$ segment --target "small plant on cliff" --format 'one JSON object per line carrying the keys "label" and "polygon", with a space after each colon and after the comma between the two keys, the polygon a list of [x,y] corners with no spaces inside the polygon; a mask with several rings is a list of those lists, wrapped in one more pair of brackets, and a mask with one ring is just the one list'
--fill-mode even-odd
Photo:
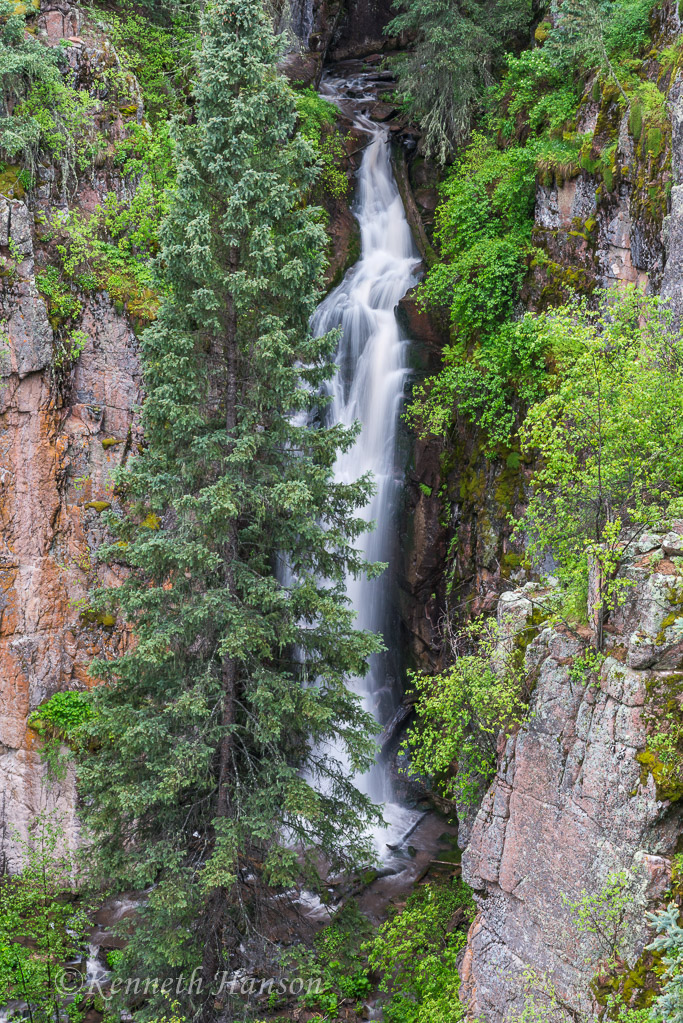
{"label": "small plant on cliff", "polygon": [[495,770],[498,737],[520,723],[526,713],[528,694],[528,676],[523,663],[523,651],[533,627],[524,625],[518,633],[510,624],[499,627],[493,619],[478,619],[465,627],[454,641],[455,662],[452,667],[437,676],[413,675],[412,680],[418,695],[416,705],[417,723],[408,733],[407,746],[410,752],[410,772],[434,779],[442,793],[465,804],[475,802],[484,783],[489,781]]}
{"label": "small plant on cliff", "polygon": [[595,565],[596,592],[590,612],[596,619],[600,649],[605,618],[627,583],[616,577],[629,544],[648,526],[656,525],[668,507],[683,495],[683,341],[673,328],[670,312],[662,302],[633,290],[619,295],[605,295],[598,311],[591,311],[582,300],[541,317],[560,374],[553,393],[531,408],[521,430],[522,450],[539,460],[528,511],[517,531],[525,534],[530,553],[539,560],[551,552],[558,565],[557,574],[569,588],[588,576],[589,563]]}
{"label": "small plant on cliff", "polygon": [[51,1023],[65,1019],[73,1023],[80,1023],[84,1015],[83,1005],[77,995],[75,999],[69,993],[79,987],[67,976],[66,965],[80,959],[87,950],[87,941],[92,925],[83,907],[75,902],[78,878],[75,860],[67,849],[63,820],[56,814],[40,813],[31,821],[27,839],[16,839],[22,860],[20,873],[0,878],[0,1004],[4,1009],[12,1000],[20,1003],[15,1010],[9,1009],[9,1019],[24,1019],[27,1011],[30,1023]]}
{"label": "small plant on cliff", "polygon": [[351,448],[358,431],[307,422],[325,403],[324,386],[334,373],[335,335],[312,338],[308,323],[319,296],[326,241],[319,211],[304,202],[320,171],[311,147],[296,129],[296,107],[291,89],[276,69],[281,48],[259,0],[215,0],[204,7],[193,123],[174,125],[179,178],[160,234],[161,308],[142,338],[146,395],[141,415],[147,444],[116,477],[126,514],[105,513],[116,540],[100,554],[129,568],[121,585],[93,596],[95,609],[115,609],[129,622],[137,642],[115,659],[95,661],[94,715],[86,728],[92,751],[79,768],[83,807],[101,873],[123,888],[151,888],[125,952],[124,975],[188,976],[198,968],[203,984],[179,995],[182,1010],[208,1021],[216,1016],[215,976],[235,969],[247,944],[259,934],[261,909],[297,883],[317,886],[319,864],[334,870],[371,856],[367,827],[380,813],[350,779],[372,763],[374,723],[346,682],[366,672],[368,656],[382,647],[377,637],[356,629],[345,591],[346,574],[378,573],[353,546],[368,525],[357,512],[373,492],[370,479],[337,484],[332,471],[339,451]]}
{"label": "small plant on cliff", "polygon": [[90,706],[84,693],[77,691],[57,692],[29,716],[28,724],[38,735],[41,741],[40,754],[47,766],[48,778],[52,781],[61,781],[65,778],[70,756],[64,754],[64,748],[74,741],[79,729],[89,718],[91,714]]}
{"label": "small plant on cliff", "polygon": [[571,913],[578,931],[591,937],[596,950],[587,962],[599,962],[602,966],[611,967],[622,962],[623,950],[632,922],[629,918],[629,911],[633,904],[634,890],[634,877],[629,871],[611,871],[606,877],[600,888],[592,892],[585,891],[577,900],[561,892],[563,903]]}

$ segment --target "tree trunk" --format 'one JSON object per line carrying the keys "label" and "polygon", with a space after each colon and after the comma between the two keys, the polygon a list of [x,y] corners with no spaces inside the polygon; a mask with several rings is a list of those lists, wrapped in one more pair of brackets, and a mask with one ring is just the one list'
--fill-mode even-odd
{"label": "tree trunk", "polygon": [[[224,965],[223,949],[225,942],[225,929],[228,892],[220,886],[210,893],[206,907],[204,928],[205,936],[202,964],[201,1012],[200,1017],[202,1023],[211,1023],[215,1018],[214,996],[219,986],[219,973]],[[230,781],[233,747],[233,733],[238,666],[235,658],[226,655],[221,668],[222,686],[222,711],[221,718],[222,736],[218,753],[218,789],[215,820],[229,818],[234,811],[231,798]],[[237,396],[238,366],[237,318],[232,296],[227,297],[224,321],[223,355],[225,366],[226,433],[228,451],[237,425],[236,400]],[[226,592],[233,601],[236,597],[233,563],[237,553],[237,521],[228,523],[227,538],[223,555],[223,573]],[[234,248],[230,254],[230,266],[234,273],[238,265],[238,252]]]}

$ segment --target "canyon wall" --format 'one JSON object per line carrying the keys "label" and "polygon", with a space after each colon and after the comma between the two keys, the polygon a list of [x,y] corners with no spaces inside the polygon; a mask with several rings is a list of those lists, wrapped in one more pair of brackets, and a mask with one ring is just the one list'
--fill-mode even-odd
{"label": "canyon wall", "polygon": [[[652,684],[676,687],[683,654],[675,626],[678,538],[661,535],[645,539],[625,569],[634,583],[625,606],[612,620],[607,659],[594,679],[577,679],[574,667],[581,645],[570,633],[541,628],[526,652],[527,664],[537,677],[530,719],[501,747],[498,772],[480,807],[463,816],[463,874],[475,891],[479,907],[462,964],[463,989],[474,1015],[498,1023],[523,1002],[526,968],[551,979],[570,1015],[590,1011],[596,944],[580,931],[560,892],[572,899],[598,889],[611,869],[632,871],[634,906],[629,954],[637,959],[647,938],[642,926],[642,908],[659,900],[670,881],[670,859],[683,823],[679,794],[661,786],[661,771],[646,747]],[[81,355],[66,371],[54,365],[59,338],[35,279],[53,261],[52,240],[44,225],[60,209],[90,210],[109,192],[128,188],[108,158],[74,182],[48,163],[38,168],[38,186],[27,197],[17,181],[0,194],[0,400],[1,432],[0,635],[0,867],[16,869],[19,853],[12,827],[24,834],[31,818],[46,805],[64,809],[75,841],[73,778],[49,784],[27,717],[52,693],[91,685],[87,670],[93,655],[118,651],[127,640],[115,622],[89,611],[86,593],[95,582],[116,580],[94,557],[104,534],[99,513],[115,499],[110,476],[141,440],[134,411],[142,396],[137,338],[126,308],[103,292],[83,292],[80,326],[88,338]],[[583,165],[538,177],[534,241],[547,257],[528,268],[523,305],[538,310],[578,290],[634,283],[669,296],[679,314],[683,295],[683,74],[656,82],[668,99],[671,128],[655,143],[634,136],[608,83],[586,91],[578,129],[594,135]],[[444,661],[440,643],[443,615],[492,611],[525,619],[532,594],[509,518],[523,509],[532,467],[522,459],[491,460],[475,428],[458,418],[447,441],[413,440],[402,525],[400,626],[414,664],[434,669]],[[126,97],[107,97],[101,79],[117,56],[105,40],[89,30],[74,7],[43,0],[37,31],[50,46],[68,39],[71,71],[101,99],[101,129],[110,143],[143,114],[134,80]],[[359,55],[379,46],[389,4],[360,0],[350,6],[315,4],[308,73],[313,81],[325,55]],[[421,156],[410,125],[390,119],[408,211],[425,258],[431,245],[437,177]],[[416,341],[416,376],[435,370],[448,339],[448,324],[421,313],[410,295],[400,306],[407,329]],[[661,39],[674,38],[680,27],[674,7],[663,7]],[[600,164],[600,154],[615,143],[609,164]]]}
{"label": "canyon wall", "polygon": [[[118,649],[124,640],[111,621],[88,611],[87,593],[95,582],[112,580],[112,570],[98,566],[95,553],[104,535],[99,513],[114,500],[110,471],[123,462],[139,438],[133,411],[141,396],[137,339],[123,307],[118,310],[105,292],[80,293],[82,308],[79,326],[88,339],[78,360],[61,371],[54,364],[59,342],[49,318],[47,300],[38,292],[36,277],[53,259],[49,226],[56,213],[67,208],[88,211],[109,192],[125,186],[108,165],[75,182],[64,180],[59,168],[46,164],[38,167],[39,186],[27,197],[17,181],[0,199],[0,324],[2,331],[0,406],[1,561],[0,684],[0,868],[13,870],[18,864],[17,834],[22,837],[37,811],[56,807],[66,815],[68,838],[75,840],[73,776],[48,784],[34,733],[26,724],[30,713],[57,691],[82,688],[92,684],[87,668],[93,656]],[[101,91],[103,69],[116,59],[111,49],[89,38],[76,9],[48,4],[42,7],[37,30],[50,46],[70,37],[69,72]],[[119,136],[124,125],[118,105],[137,117],[138,99],[135,89],[128,97],[118,96],[115,117],[105,96],[101,103],[100,127],[111,141]]]}
{"label": "canyon wall", "polygon": [[[461,966],[462,992],[474,1017],[492,1021],[504,1021],[512,1011],[521,1011],[529,991],[524,971],[534,970],[536,989],[551,983],[562,1008],[549,1019],[592,1018],[610,988],[597,982],[598,962],[606,957],[598,935],[580,927],[576,906],[584,896],[599,894],[610,873],[627,871],[629,903],[625,944],[619,951],[627,966],[615,973],[615,985],[626,984],[627,998],[641,999],[654,982],[654,960],[642,951],[650,938],[643,911],[661,902],[671,883],[671,862],[683,825],[680,785],[666,784],[664,767],[648,747],[648,729],[663,710],[658,701],[679,698],[683,642],[677,617],[683,579],[671,558],[683,555],[683,522],[679,522],[674,533],[642,536],[621,572],[631,583],[625,604],[612,615],[603,663],[596,672],[583,669],[580,660],[588,637],[540,625],[526,652],[526,667],[535,680],[528,718],[500,749],[498,771],[473,821],[463,856],[463,877],[474,889],[479,911],[469,933],[467,950]],[[501,595],[498,607],[498,622],[528,623],[541,600],[533,583]]]}
{"label": "canyon wall", "polygon": [[[647,743],[663,701],[680,714],[683,650],[676,622],[682,582],[670,557],[683,550],[680,536],[646,535],[623,571],[634,583],[624,608],[612,617],[606,660],[598,675],[586,681],[573,670],[588,637],[542,628],[527,651],[527,665],[536,680],[528,721],[500,747],[497,773],[480,806],[458,808],[464,879],[472,886],[479,909],[461,965],[462,990],[473,1019],[497,1023],[516,1017],[529,997],[535,998],[542,1018],[550,1020],[595,1020],[612,992],[621,990],[632,1005],[644,1005],[656,987],[655,960],[643,950],[651,935],[644,923],[644,909],[660,905],[671,885],[672,855],[678,850],[683,821],[680,787],[663,783],[666,772]],[[576,129],[590,138],[577,165],[538,173],[532,242],[542,254],[529,262],[520,309],[542,310],[571,296],[631,284],[669,299],[678,323],[683,309],[683,73],[675,67],[663,73],[654,58],[681,35],[678,9],[667,3],[658,12],[655,47],[645,60],[646,71],[666,101],[666,119],[656,131],[640,130],[620,108],[616,86],[604,80],[586,85]],[[418,441],[406,491],[402,619],[407,643],[417,665],[429,671],[445,663],[440,638],[444,615],[456,619],[485,611],[522,620],[531,613],[536,575],[523,566],[523,547],[511,541],[512,523],[525,507],[533,465],[518,456],[489,459],[476,428],[457,416],[448,439]],[[600,943],[579,928],[574,903],[599,891],[614,870],[629,873],[629,939],[622,953],[629,966],[599,975]],[[423,353],[420,372],[432,372],[450,332],[403,302],[406,317]],[[414,151],[407,155],[407,177],[418,195],[424,172]],[[415,210],[429,235],[429,212]]]}

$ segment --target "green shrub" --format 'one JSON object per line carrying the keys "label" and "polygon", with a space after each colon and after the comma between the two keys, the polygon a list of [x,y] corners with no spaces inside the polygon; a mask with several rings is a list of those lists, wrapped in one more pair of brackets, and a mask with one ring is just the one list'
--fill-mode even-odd
{"label": "green shrub", "polygon": [[337,1013],[338,1005],[345,999],[361,1001],[368,995],[372,986],[368,974],[367,958],[362,950],[363,943],[372,935],[373,929],[367,918],[360,913],[354,901],[348,901],[334,916],[331,923],[316,935],[311,949],[306,949],[301,946],[287,952],[283,958],[283,964],[286,970],[293,971],[306,982],[306,993],[302,997],[303,1004],[309,1009],[317,1010],[333,1015]]}
{"label": "green shrub", "polygon": [[509,445],[518,422],[519,409],[542,399],[548,388],[547,340],[534,317],[528,313],[522,320],[504,323],[495,331],[484,338],[471,356],[463,346],[451,346],[444,351],[445,366],[439,375],[415,387],[408,417],[422,435],[439,434],[447,431],[455,408],[470,421],[477,422],[486,432],[488,453],[494,454],[497,445]]}
{"label": "green shrub", "polygon": [[391,1023],[461,1023],[466,1017],[465,1007],[459,999],[458,955],[465,943],[464,931],[452,927],[454,918],[463,909],[466,923],[473,919],[475,908],[469,889],[459,880],[444,884],[429,884],[418,888],[409,896],[405,909],[381,926],[376,938],[366,946],[370,967],[380,975],[379,989],[387,996],[383,1006],[384,1018]]}
{"label": "green shrub", "polygon": [[141,89],[146,118],[155,127],[175,114],[185,114],[187,107],[187,97],[192,87],[194,60],[200,41],[197,22],[197,6],[172,2],[139,4],[131,0],[117,0],[113,3],[98,3],[93,13],[117,52],[122,68],[119,81],[124,85],[126,75],[133,74]]}
{"label": "green shrub", "polygon": [[62,326],[78,317],[82,310],[82,302],[71,292],[69,284],[65,282],[57,267],[51,264],[36,274],[36,284],[40,293],[48,299],[48,314],[53,329],[57,330]]}
{"label": "green shrub", "polygon": [[557,385],[549,395],[531,408],[520,432],[523,451],[538,460],[527,514],[517,528],[525,535],[531,556],[540,561],[550,552],[557,563],[556,574],[566,583],[586,573],[589,560],[602,565],[600,592],[591,611],[601,619],[628,583],[618,577],[618,568],[630,538],[647,526],[656,525],[673,500],[683,498],[683,354],[681,338],[673,328],[670,309],[658,299],[644,296],[633,287],[622,293],[604,293],[598,310],[591,309],[581,300],[539,317],[558,371]]}
{"label": "green shrub", "polygon": [[[406,744],[410,754],[410,772],[431,779],[442,794],[463,804],[474,803],[495,771],[497,744],[500,733],[507,733],[524,719],[528,698],[528,679],[523,660],[523,652],[533,633],[533,626],[524,625],[518,633],[501,630],[493,619],[477,619],[464,628],[458,639],[458,646],[462,651],[450,668],[436,676],[412,675],[411,680],[417,692],[416,712],[417,722],[409,731]],[[458,770],[453,774],[452,767],[456,762]]]}
{"label": "green shrub", "polygon": [[41,741],[41,756],[48,767],[48,776],[53,780],[63,780],[66,775],[69,759],[63,752],[64,745],[74,741],[80,728],[91,716],[91,710],[86,694],[78,691],[57,692],[28,717],[28,725],[36,731]]}
{"label": "green shrub", "polygon": [[[17,874],[0,878],[0,1004],[8,1009],[8,1019],[22,1019],[24,1010],[32,1023],[51,1023],[56,1020],[64,1020],[68,1023],[81,1023],[84,1015],[84,999],[77,993],[74,998],[66,965],[81,958],[87,950],[87,942],[92,926],[82,903],[74,900],[79,880],[78,864],[67,848],[63,818],[55,813],[41,812],[30,822],[27,840],[18,839],[23,869]],[[18,1011],[10,1006],[13,1000],[24,1004]]]}
{"label": "green shrub", "polygon": [[295,93],[300,132],[313,146],[322,165],[321,185],[324,191],[338,199],[346,196],[350,187],[349,181],[341,164],[346,156],[339,131],[336,126],[338,112],[335,106],[316,93],[313,88],[309,87]]}

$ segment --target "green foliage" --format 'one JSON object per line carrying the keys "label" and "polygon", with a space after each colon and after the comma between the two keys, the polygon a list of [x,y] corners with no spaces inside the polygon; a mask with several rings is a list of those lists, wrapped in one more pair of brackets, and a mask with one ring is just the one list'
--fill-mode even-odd
{"label": "green foliage", "polygon": [[287,952],[284,957],[284,965],[290,975],[294,972],[306,982],[303,1003],[308,1009],[318,1010],[330,1018],[336,1018],[342,1001],[351,999],[360,1002],[366,998],[372,987],[368,974],[367,957],[363,954],[362,946],[372,935],[373,929],[367,918],[359,912],[355,903],[351,900],[335,914],[331,924],[321,930],[314,940],[312,949],[296,948]]}
{"label": "green foliage", "polygon": [[[77,90],[60,78],[57,82],[36,82],[25,97],[13,110],[13,119],[30,124],[36,131],[35,156],[39,150],[47,150],[55,161],[73,173],[84,170],[93,164],[95,157],[105,144],[94,127],[94,115],[99,103],[91,98],[87,90]],[[8,151],[10,158],[19,153]]]}
{"label": "green foliage", "polygon": [[[500,732],[506,733],[520,723],[526,712],[528,696],[528,680],[523,661],[523,653],[534,627],[524,625],[518,634],[509,626],[500,627],[491,619],[477,619],[465,627],[458,639],[459,654],[451,668],[437,676],[411,676],[418,695],[416,704],[417,724],[408,731],[407,745],[410,751],[410,772],[434,779],[443,794],[464,804],[476,802],[483,784],[489,781],[495,771],[497,743]],[[450,768],[457,761],[457,771],[454,775]]]}
{"label": "green foliage", "polygon": [[61,369],[77,361],[84,349],[89,339],[87,334],[81,330],[74,330],[63,339],[60,342],[59,348],[54,357],[54,365],[56,369]]}
{"label": "green foliage", "polygon": [[408,412],[409,419],[422,435],[446,433],[452,419],[454,405],[468,420],[480,423],[486,432],[488,452],[493,453],[498,444],[509,445],[518,420],[518,410],[542,399],[548,390],[546,339],[534,317],[528,314],[522,320],[504,323],[490,335],[486,336],[470,358],[459,345],[450,347],[444,353],[445,368],[435,377],[416,387],[413,392],[413,402]]}
{"label": "green foliage", "polygon": [[[527,334],[527,326],[500,328],[509,317],[526,269],[525,258],[531,233],[535,187],[534,157],[518,146],[501,152],[480,135],[475,135],[473,142],[441,188],[443,200],[437,210],[436,235],[443,258],[428,275],[420,295],[425,304],[449,308],[457,342],[445,350],[445,371],[416,388],[408,416],[421,433],[444,432],[452,416],[453,403],[462,401],[465,414],[473,416],[490,409],[488,421],[498,435],[508,435],[512,413],[505,364],[520,378],[537,377],[539,352],[526,354],[518,340]],[[481,341],[473,362],[469,350],[473,339]],[[501,373],[506,377],[503,392],[497,393]],[[490,408],[492,397],[497,407]]]}
{"label": "green foliage", "polygon": [[69,757],[64,755],[63,748],[75,740],[79,729],[90,718],[91,712],[86,694],[78,691],[57,692],[29,716],[27,725],[36,731],[41,741],[41,757],[46,762],[50,779],[59,781],[64,779],[69,761]]}
{"label": "green foliage", "polygon": [[562,3],[561,14],[557,5],[554,29],[545,45],[552,57],[562,66],[573,71],[578,67],[585,71],[599,71],[617,81],[615,65],[621,58],[633,58],[647,46],[650,32],[651,0],[620,0],[614,4],[601,0],[569,0]]}
{"label": "green foliage", "polygon": [[[608,191],[615,186],[615,141],[604,144],[605,125],[596,127],[596,135],[578,135],[576,127],[586,76],[594,76],[593,90],[604,107],[608,93],[625,107],[630,104],[630,126],[637,138],[647,129],[647,147],[655,159],[661,156],[666,146],[667,124],[663,92],[634,72],[633,56],[648,44],[650,0],[603,3],[596,0],[568,0],[541,32],[540,46],[501,58],[502,78],[488,89],[484,115],[442,187],[442,201],[436,212],[436,236],[440,257],[420,290],[424,304],[450,310],[454,340],[445,350],[443,370],[417,387],[409,412],[412,423],[422,434],[445,434],[457,411],[484,429],[490,456],[499,444],[509,444],[529,405],[538,402],[552,385],[553,366],[542,335],[529,323],[520,331],[514,313],[529,266],[542,270],[543,253],[530,246],[537,175],[546,186],[577,176],[582,168],[601,176]],[[587,292],[594,286],[589,275],[579,273],[543,290],[541,303],[557,302],[574,291]],[[419,20],[444,20],[446,16],[439,3],[424,12],[422,0],[406,0],[410,15],[398,27],[417,27]],[[423,78],[423,90],[442,89],[417,38],[414,73]],[[458,46],[444,29],[440,38],[442,60],[461,73]],[[463,41],[480,15],[465,7],[453,19],[453,32],[459,32],[459,18],[470,19]],[[434,118],[439,119],[439,97],[428,101]],[[485,9],[495,14],[496,4]]]}
{"label": "green foliage", "polygon": [[196,53],[199,45],[198,22],[198,5],[169,2],[141,4],[130,0],[118,0],[113,4],[95,4],[91,15],[105,31],[116,51],[125,74],[133,75],[140,87],[146,116],[155,128],[174,114],[184,114],[195,68]]}
{"label": "green foliage", "polygon": [[[100,555],[129,569],[120,586],[93,595],[93,606],[129,621],[137,642],[115,660],[94,662],[93,716],[86,726],[88,742],[79,771],[84,817],[93,834],[99,871],[123,889],[152,886],[118,970],[121,975],[181,974],[200,966],[207,986],[221,969],[233,969],[263,901],[298,882],[316,886],[319,863],[334,871],[371,855],[366,825],[380,815],[350,779],[373,762],[373,722],[345,683],[366,671],[368,656],[382,646],[376,637],[356,630],[345,592],[346,573],[377,572],[355,551],[354,541],[368,527],[356,510],[368,501],[372,482],[335,483],[333,469],[339,450],[349,450],[357,431],[305,421],[324,404],[323,385],[334,374],[335,335],[312,339],[307,322],[319,297],[326,239],[318,211],[305,203],[320,174],[314,151],[296,129],[296,108],[291,89],[275,70],[281,47],[258,0],[218,0],[204,8],[193,121],[173,125],[179,176],[161,230],[158,266],[162,299],[158,317],[142,338],[146,396],[141,414],[147,444],[115,478],[126,513],[104,512],[115,539]],[[202,995],[181,995],[192,1013],[201,1008]]]}
{"label": "green foliage", "polygon": [[384,1017],[391,1023],[458,1023],[465,1019],[465,1007],[459,1001],[458,955],[465,943],[465,934],[454,926],[463,909],[466,923],[474,917],[475,907],[469,890],[459,879],[447,884],[430,884],[417,888],[409,897],[405,909],[381,926],[375,940],[367,945],[369,966],[380,975],[379,989],[388,996],[383,1007]]}
{"label": "green foliage", "polygon": [[531,409],[520,432],[523,451],[540,459],[527,514],[517,529],[525,533],[530,554],[540,560],[550,551],[558,564],[557,573],[566,585],[585,577],[591,560],[598,566],[600,579],[595,607],[601,623],[609,604],[619,600],[624,581],[615,578],[628,542],[648,525],[656,525],[669,504],[683,493],[682,377],[683,351],[680,335],[672,329],[670,313],[665,304],[632,290],[619,294],[605,294],[599,310],[591,311],[583,300],[539,317],[560,372],[555,389]]}
{"label": "green foliage", "polygon": [[648,44],[650,31],[651,0],[622,0],[612,3],[601,0],[566,0],[559,11],[559,4],[554,3],[555,15],[555,26],[544,46],[551,60],[568,75],[575,76],[578,70],[584,74],[597,73],[605,80],[611,82],[620,96],[619,102],[628,107],[630,101],[627,91],[633,80],[631,69],[633,58],[643,51]]}
{"label": "green foliage", "polygon": [[674,901],[658,913],[646,913],[648,921],[657,932],[657,936],[647,949],[662,953],[665,970],[662,979],[662,994],[656,999],[655,1008],[658,1017],[665,1023],[679,1023],[683,1017],[683,929],[680,924],[680,907]]}
{"label": "green foliage", "polygon": [[630,931],[629,909],[633,903],[633,876],[627,871],[611,871],[606,877],[599,890],[591,893],[586,892],[578,899],[572,899],[562,892],[562,901],[571,912],[578,931],[591,936],[595,946],[597,958],[593,957],[589,962],[598,961],[603,966],[611,967],[618,963],[627,937]]}
{"label": "green foliage", "polygon": [[337,198],[343,198],[347,195],[350,185],[346,173],[340,166],[345,154],[341,139],[336,124],[338,113],[334,105],[317,94],[311,86],[295,94],[300,133],[310,142],[322,164],[322,172],[320,182],[324,191]]}
{"label": "green foliage", "polygon": [[569,671],[569,678],[573,683],[585,686],[596,682],[598,676],[605,659],[603,655],[591,648],[587,648],[583,653],[576,657]]}
{"label": "green foliage", "polygon": [[[62,984],[66,964],[80,958],[87,950],[87,938],[92,926],[83,908],[75,900],[78,876],[73,858],[66,849],[63,823],[56,814],[40,813],[32,820],[27,841],[18,839],[24,866],[19,874],[0,878],[0,1003],[4,1006],[13,1000],[26,1003],[31,1020],[37,1023],[66,1019],[71,1023],[82,1023],[84,1010],[79,998],[72,1000],[64,991],[70,986]],[[22,1018],[23,1011],[10,1012],[9,1019]]]}
{"label": "green foliage", "polygon": [[509,139],[527,135],[530,130],[534,137],[545,133],[545,137],[557,143],[562,141],[566,126],[575,116],[581,90],[572,76],[568,76],[552,57],[547,48],[524,50],[518,55],[507,55],[505,63],[505,70],[500,81],[491,91],[488,98],[489,122],[492,131],[500,131],[504,138]]}
{"label": "green foliage", "polygon": [[[130,197],[120,198],[113,192],[107,194],[102,204],[86,217],[76,211],[56,215],[51,226],[57,237],[57,249],[62,265],[61,277],[77,288],[106,290],[118,307],[126,305],[130,316],[144,323],[155,317],[158,301],[154,273],[150,258],[158,253],[160,225],[168,209],[175,173],[174,148],[168,125],[162,122],[153,129],[148,125],[132,125],[126,138],[117,145],[114,158],[123,177],[131,182]],[[53,281],[59,276],[56,268],[50,267],[40,277],[39,287],[49,297],[51,314],[59,315],[59,292]]]}
{"label": "green foliage", "polygon": [[79,317],[82,311],[82,304],[65,281],[56,266],[50,265],[36,273],[36,284],[41,294],[47,298],[49,318],[52,326],[55,330]]}
{"label": "green foliage", "polygon": [[526,32],[532,19],[532,5],[526,0],[483,3],[471,2],[454,7],[450,0],[396,0],[394,7],[401,12],[390,22],[385,31],[392,35],[404,32],[417,34],[412,50],[394,59],[392,65],[398,75],[398,96],[403,99],[405,108],[420,123],[426,153],[441,162],[446,161],[467,137],[473,118],[481,108],[484,95],[511,39]]}
{"label": "green foliage", "polygon": [[483,135],[474,133],[472,143],[441,187],[442,201],[436,212],[436,235],[442,259],[428,274],[419,296],[424,304],[449,309],[455,341],[444,350],[444,369],[415,388],[407,416],[421,434],[444,434],[453,418],[454,408],[486,429],[489,451],[499,443],[508,444],[524,408],[542,398],[547,389],[547,340],[531,316],[513,321],[513,310],[528,268],[538,165],[556,166],[576,158],[576,146],[541,138],[499,149]]}
{"label": "green foliage", "polygon": [[567,1023],[573,1022],[577,1015],[570,1010],[565,1009],[562,998],[558,993],[551,977],[530,967],[525,967],[522,974],[524,1001],[521,1011],[513,1008],[509,1015],[509,1023],[557,1023],[566,1019]]}
{"label": "green foliage", "polygon": [[63,175],[67,176],[91,164],[100,145],[92,118],[98,102],[90,97],[88,91],[74,88],[61,74],[65,61],[63,49],[45,47],[25,30],[27,15],[36,13],[31,9],[22,13],[19,5],[0,0],[0,69],[1,80],[0,103],[4,117],[0,134],[0,155],[10,161],[21,159],[30,172],[35,170],[39,151],[46,150],[60,163]]}
{"label": "green foliage", "polygon": [[34,85],[57,89],[61,82],[59,67],[60,52],[47,49],[25,32],[27,11],[8,0],[0,0],[0,99],[3,118],[0,130],[0,154],[10,161],[16,154],[23,154],[29,157],[35,155],[40,137],[40,128],[30,116],[18,117],[9,117],[10,108],[17,102],[24,99]]}

